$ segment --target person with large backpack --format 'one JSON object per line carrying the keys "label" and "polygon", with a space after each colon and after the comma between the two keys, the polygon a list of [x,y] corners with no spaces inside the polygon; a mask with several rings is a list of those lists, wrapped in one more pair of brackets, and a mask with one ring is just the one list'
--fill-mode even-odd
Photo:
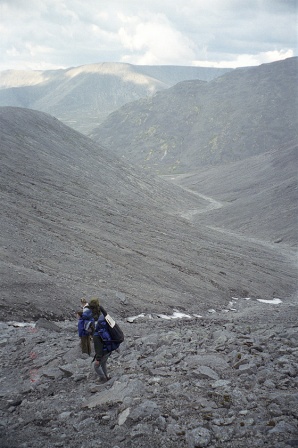
{"label": "person with large backpack", "polygon": [[101,381],[110,379],[107,370],[107,362],[112,352],[117,349],[124,340],[124,335],[118,324],[109,316],[103,307],[99,305],[98,299],[91,299],[89,302],[90,309],[92,310],[95,321],[95,330],[93,335],[93,339],[95,354],[93,361],[95,361],[94,368]]}

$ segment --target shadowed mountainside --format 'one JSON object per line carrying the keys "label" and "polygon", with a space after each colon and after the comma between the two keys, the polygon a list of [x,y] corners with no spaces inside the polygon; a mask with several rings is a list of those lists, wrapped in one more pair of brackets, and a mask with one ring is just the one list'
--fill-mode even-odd
{"label": "shadowed mountainside", "polygon": [[175,307],[196,312],[220,304],[230,298],[232,294],[266,298],[274,296],[288,297],[295,291],[296,271],[290,260],[276,250],[223,235],[204,226],[197,228],[179,215],[195,208],[205,209],[207,201],[162,180],[138,174],[91,140],[43,113],[17,108],[0,108],[1,198],[1,311],[4,319],[27,318],[32,319],[42,316],[60,317],[71,314],[82,295],[96,295],[104,298],[110,309],[122,313],[170,311]]}
{"label": "shadowed mountainside", "polygon": [[61,70],[39,71],[19,71],[11,70],[0,72],[0,106],[12,106],[30,108],[49,113],[80,132],[87,134],[97,126],[112,112],[126,103],[145,97],[150,96],[160,90],[165,89],[183,80],[192,79],[210,80],[225,73],[231,69],[223,69],[196,67],[162,66],[138,66],[121,63],[99,63]]}
{"label": "shadowed mountainside", "polygon": [[127,104],[113,113],[92,133],[91,137],[108,147],[131,163],[161,174],[189,172],[203,165],[216,165],[232,161],[242,160],[278,147],[287,141],[298,139],[297,104],[297,69],[298,57],[285,60],[250,68],[235,70],[209,82],[204,82],[195,80],[182,82],[169,89],[159,92],[153,97]]}

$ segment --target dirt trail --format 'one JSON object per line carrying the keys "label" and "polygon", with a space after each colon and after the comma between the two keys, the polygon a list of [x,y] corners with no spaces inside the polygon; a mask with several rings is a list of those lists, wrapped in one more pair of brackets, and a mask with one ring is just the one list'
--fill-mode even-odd
{"label": "dirt trail", "polygon": [[216,200],[212,198],[194,191],[188,188],[181,186],[179,187],[183,188],[186,192],[187,191],[195,195],[208,202],[210,203],[204,208],[187,210],[186,212],[181,213],[181,216],[186,219],[192,220],[192,219],[195,215],[204,213],[223,207],[223,203]]}
{"label": "dirt trail", "polygon": [[[284,244],[278,243],[272,243],[268,241],[250,237],[244,234],[238,233],[234,231],[219,227],[208,225],[206,226],[213,230],[238,239],[244,241],[252,243],[273,250],[287,259],[287,261],[297,268],[298,268],[298,256],[297,251],[288,246]],[[181,216],[186,219],[193,221],[193,219],[196,215],[206,213],[212,210],[218,209],[224,207],[224,203],[217,200],[213,198],[199,193],[181,185],[177,181],[178,179],[183,177],[183,175],[178,175],[176,176],[163,176],[167,179],[179,186],[184,190],[189,192],[196,196],[209,202],[207,206],[203,208],[193,209],[181,212]]]}

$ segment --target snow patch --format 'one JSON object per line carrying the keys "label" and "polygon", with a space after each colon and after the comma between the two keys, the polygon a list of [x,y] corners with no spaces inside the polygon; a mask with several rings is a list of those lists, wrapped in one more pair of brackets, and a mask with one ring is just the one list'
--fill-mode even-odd
{"label": "snow patch", "polygon": [[171,319],[182,318],[186,317],[187,318],[191,318],[191,316],[180,312],[176,310],[175,309],[173,315],[157,314],[158,317],[169,320]]}
{"label": "snow patch", "polygon": [[36,323],[34,322],[29,323],[23,322],[22,322],[11,321],[6,323],[10,326],[17,327],[28,327],[35,328]]}
{"label": "snow patch", "polygon": [[282,303],[282,300],[281,300],[277,298],[272,298],[274,299],[267,299],[269,300],[263,299],[258,299],[256,300],[263,303],[274,304],[278,304]]}
{"label": "snow patch", "polygon": [[145,316],[145,314],[143,313],[136,316],[129,317],[128,316],[127,321],[131,323],[135,321],[137,319]]}

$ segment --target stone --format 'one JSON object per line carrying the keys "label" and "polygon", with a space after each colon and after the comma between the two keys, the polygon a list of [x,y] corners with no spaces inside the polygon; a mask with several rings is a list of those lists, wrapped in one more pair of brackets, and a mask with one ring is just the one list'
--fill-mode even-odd
{"label": "stone", "polygon": [[187,431],[186,438],[188,448],[201,448],[208,447],[209,444],[211,440],[211,434],[209,430],[203,427],[198,427],[188,432]]}
{"label": "stone", "polygon": [[130,412],[129,417],[132,421],[142,421],[146,419],[155,419],[159,417],[160,416],[160,412],[158,407],[156,403],[152,401],[148,400],[146,400],[140,404],[136,407]]}
{"label": "stone", "polygon": [[217,380],[219,379],[219,375],[213,370],[207,366],[200,366],[195,370],[191,373],[195,376],[199,378],[206,379],[210,379]]}
{"label": "stone", "polygon": [[218,380],[211,384],[212,389],[213,388],[218,388],[225,387],[231,384],[231,381],[229,380]]}
{"label": "stone", "polygon": [[85,400],[82,406],[90,409],[99,406],[109,403],[114,403],[123,402],[124,398],[134,396],[138,394],[143,388],[143,384],[138,380],[130,380],[128,381],[120,382],[116,381],[111,388],[98,393],[90,398]]}
{"label": "stone", "polygon": [[130,412],[130,408],[128,408],[126,409],[119,414],[118,419],[118,425],[120,426],[124,424],[128,417]]}

